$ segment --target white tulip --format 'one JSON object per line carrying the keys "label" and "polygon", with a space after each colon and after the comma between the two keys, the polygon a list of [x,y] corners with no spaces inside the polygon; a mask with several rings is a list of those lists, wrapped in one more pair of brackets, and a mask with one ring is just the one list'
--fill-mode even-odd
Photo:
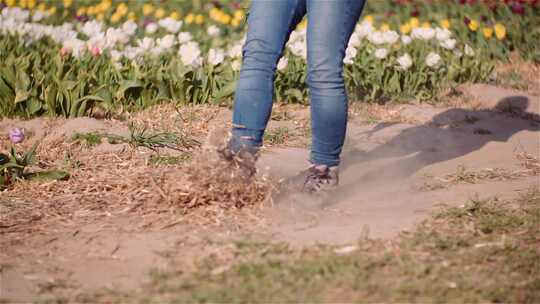
{"label": "white tulip", "polygon": [[284,56],[282,56],[278,62],[277,67],[278,70],[280,71],[284,71],[288,65],[288,59]]}
{"label": "white tulip", "polygon": [[75,38],[68,40],[64,41],[63,46],[64,48],[68,49],[75,58],[79,58],[84,52],[86,49],[86,45],[84,41]]}
{"label": "white tulip", "polygon": [[207,34],[212,37],[215,37],[220,35],[220,29],[216,26],[214,25],[212,25],[207,28]]}
{"label": "white tulip", "polygon": [[172,18],[168,17],[158,21],[159,26],[165,29],[169,32],[173,34],[177,33],[180,29],[182,25],[182,21],[177,21]]}
{"label": "white tulip", "polygon": [[385,43],[392,44],[393,44],[399,40],[400,36],[397,32],[393,31],[385,31],[387,32],[383,32],[383,38],[385,42]]}
{"label": "white tulip", "polygon": [[388,55],[388,50],[385,48],[380,48],[375,51],[375,57],[379,59],[385,59]]}
{"label": "white tulip", "polygon": [[129,46],[124,50],[123,55],[130,60],[132,60],[139,56],[139,55],[142,51],[142,50],[136,47]]}
{"label": "white tulip", "polygon": [[397,61],[399,65],[399,69],[402,70],[406,70],[410,68],[412,66],[413,62],[411,56],[407,53],[397,58]]}
{"label": "white tulip", "polygon": [[457,40],[453,39],[448,39],[441,42],[440,41],[440,45],[444,48],[449,50],[453,50],[454,49],[457,42]]}
{"label": "white tulip", "polygon": [[140,38],[137,42],[138,44],[138,48],[142,50],[143,51],[148,51],[155,47],[155,40],[149,37],[144,37],[141,41]]}
{"label": "white tulip", "polygon": [[466,43],[464,50],[465,54],[468,56],[473,56],[475,55],[475,51],[467,44]]}
{"label": "white tulip", "polygon": [[130,36],[134,35],[138,27],[138,25],[134,22],[130,20],[128,20],[122,24],[122,30],[127,34]]}
{"label": "white tulip", "polygon": [[38,22],[45,18],[45,14],[39,10],[36,10],[32,17],[32,21],[34,22]]}
{"label": "white tulip", "polygon": [[345,54],[345,58],[343,60],[344,63],[347,64],[353,64],[354,60],[354,59],[357,55],[358,52],[356,48],[352,46],[349,46],[346,50]]}
{"label": "white tulip", "polygon": [[179,53],[179,54],[184,65],[188,66],[197,67],[201,65],[201,61],[202,61],[200,57],[201,52],[197,43],[192,41],[190,41],[180,46]]}
{"label": "white tulip", "polygon": [[81,32],[90,37],[95,36],[100,33],[101,33],[103,24],[101,22],[95,21],[89,21],[85,23],[84,24],[81,29]]}
{"label": "white tulip", "polygon": [[157,44],[156,45],[156,46],[150,50],[149,51],[149,52],[152,56],[156,57],[163,53],[166,50],[163,47]]}
{"label": "white tulip", "polygon": [[170,34],[169,34],[157,40],[157,46],[165,50],[172,48],[176,43],[176,38],[174,35]]}
{"label": "white tulip", "polygon": [[223,62],[223,61],[225,57],[225,52],[221,49],[213,49],[213,48],[209,50],[208,55],[208,63],[212,65],[217,65]]}
{"label": "white tulip", "polygon": [[242,56],[242,50],[243,46],[242,43],[237,43],[231,47],[228,51],[227,55],[232,58],[237,58]]}
{"label": "white tulip", "polygon": [[353,33],[350,38],[348,44],[348,46],[358,47],[359,46],[361,42],[361,38],[360,37],[357,33]]}
{"label": "white tulip", "polygon": [[302,58],[305,59],[307,58],[307,53],[306,42],[304,41],[296,41],[288,45],[290,50],[294,55]]}
{"label": "white tulip", "polygon": [[412,42],[412,38],[410,36],[406,35],[402,35],[401,38],[401,42],[405,45],[407,45],[411,43]]}
{"label": "white tulip", "polygon": [[440,55],[434,52],[430,52],[426,58],[426,62],[427,66],[431,67],[435,67],[440,63],[441,59]]}
{"label": "white tulip", "polygon": [[122,54],[122,53],[116,50],[111,50],[110,53],[111,60],[114,62],[116,62],[120,61],[123,55]]}
{"label": "white tulip", "polygon": [[238,59],[231,62],[231,68],[235,71],[239,71],[241,68],[241,60]]}
{"label": "white tulip", "polygon": [[17,22],[18,23],[25,22],[28,18],[30,14],[31,13],[27,10],[22,9],[18,7],[5,7],[2,11],[2,15],[1,13],[2,18],[7,19],[11,19]]}
{"label": "white tulip", "polygon": [[374,33],[374,29],[371,23],[365,21],[360,24],[357,25],[355,29],[355,33],[361,38],[368,37],[373,31]]}
{"label": "white tulip", "polygon": [[156,32],[158,28],[158,25],[157,24],[152,22],[152,23],[147,24],[145,30],[147,33],[152,34]]}
{"label": "white tulip", "polygon": [[430,28],[418,27],[420,28],[414,28],[411,33],[411,37],[415,39],[428,40],[435,38],[436,32],[434,29]]}
{"label": "white tulip", "polygon": [[442,41],[440,42],[447,40],[451,37],[451,33],[449,30],[441,28],[437,28],[435,29],[436,33],[436,36],[437,40]]}
{"label": "white tulip", "polygon": [[368,34],[368,40],[372,43],[376,45],[384,44],[386,41],[383,33],[378,31],[376,31]]}
{"label": "white tulip", "polygon": [[178,40],[180,44],[182,44],[188,42],[192,40],[192,36],[191,33],[187,32],[180,32],[178,35]]}

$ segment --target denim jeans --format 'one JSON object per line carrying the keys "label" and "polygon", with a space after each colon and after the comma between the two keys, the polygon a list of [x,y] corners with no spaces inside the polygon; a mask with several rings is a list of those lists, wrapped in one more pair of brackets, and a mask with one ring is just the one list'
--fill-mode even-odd
{"label": "denim jeans", "polygon": [[232,138],[229,145],[233,151],[245,148],[254,152],[261,146],[264,132],[271,113],[273,100],[273,84],[276,68],[290,34],[306,14],[308,19],[307,34],[307,58],[308,72],[307,83],[309,91],[312,133],[312,142],[310,160],[312,164],[332,166],[338,166],[346,132],[348,102],[343,77],[343,60],[348,42],[358,20],[364,4],[364,0],[252,0],[248,18],[248,31],[243,50],[243,62],[234,98]]}

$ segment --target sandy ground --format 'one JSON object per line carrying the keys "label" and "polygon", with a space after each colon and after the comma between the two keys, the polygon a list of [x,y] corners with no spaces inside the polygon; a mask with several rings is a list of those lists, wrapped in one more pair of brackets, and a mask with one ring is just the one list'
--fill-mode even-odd
{"label": "sandy ground", "polygon": [[[69,183],[51,182],[44,185],[21,185],[0,194],[1,217],[0,222],[0,298],[13,302],[25,302],[49,296],[65,295],[69,298],[107,288],[133,291],[144,284],[151,269],[170,267],[171,259],[188,271],[203,257],[221,258],[220,253],[227,242],[240,239],[287,242],[294,246],[322,243],[339,244],[355,242],[359,237],[390,238],[412,227],[441,205],[460,205],[469,199],[496,196],[509,198],[540,184],[537,160],[540,156],[540,98],[526,93],[484,85],[475,85],[463,89],[471,101],[461,108],[444,108],[425,105],[403,105],[384,108],[385,117],[371,117],[377,111],[352,108],[338,189],[321,198],[288,193],[274,194],[273,199],[248,211],[215,210],[211,215],[192,213],[188,222],[166,204],[158,208],[168,192],[155,177],[171,169],[145,166],[150,152],[133,153],[128,146],[104,144],[86,150],[65,140],[77,132],[100,131],[119,134],[128,134],[125,122],[113,120],[106,121],[84,118],[72,120],[44,119],[23,122],[8,120],[0,121],[0,133],[14,126],[23,126],[32,134],[28,144],[37,139],[43,139],[40,158],[42,168],[58,164],[68,151],[86,166],[74,173]],[[180,115],[155,111],[146,120],[151,126],[164,130],[182,130],[196,134],[202,141],[222,138],[223,133],[214,133],[229,122],[230,111],[223,109],[206,109],[202,119],[190,118],[189,113]],[[258,164],[261,172],[268,173],[276,180],[291,177],[308,165],[307,141],[296,134],[287,143],[266,148]],[[270,128],[304,129],[308,118],[308,110],[294,107],[288,110],[294,118],[290,121],[272,121]],[[37,212],[34,204],[45,204],[47,208]],[[477,172],[500,172],[486,177]],[[2,139],[2,151],[8,141]],[[25,218],[18,223],[14,217]],[[100,176],[106,170],[109,176]],[[135,116],[131,120],[145,119]]]}

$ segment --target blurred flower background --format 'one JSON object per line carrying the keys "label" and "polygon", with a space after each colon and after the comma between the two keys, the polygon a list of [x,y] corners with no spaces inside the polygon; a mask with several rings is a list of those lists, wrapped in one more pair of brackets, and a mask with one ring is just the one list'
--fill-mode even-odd
{"label": "blurred flower background", "polygon": [[[178,104],[230,103],[241,65],[242,46],[245,40],[249,1],[194,1],[48,0],[0,0],[0,115],[30,117],[44,114],[71,117],[90,115],[97,110],[112,113],[119,110],[138,110],[158,103],[171,102]],[[345,79],[352,100],[375,101],[383,98],[424,100],[432,98],[442,89],[466,82],[484,81],[490,76],[496,64],[507,61],[511,55],[516,55],[533,64],[540,64],[540,4],[538,0],[383,0],[367,2],[365,11],[352,36],[345,54]],[[277,101],[291,103],[307,103],[306,70],[306,32],[310,20],[303,20],[291,35],[282,59],[278,62],[275,86]]]}

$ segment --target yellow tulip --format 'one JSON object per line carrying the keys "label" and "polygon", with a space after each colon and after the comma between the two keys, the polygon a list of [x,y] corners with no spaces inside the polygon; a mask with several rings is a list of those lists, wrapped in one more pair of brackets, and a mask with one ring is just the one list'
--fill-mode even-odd
{"label": "yellow tulip", "polygon": [[179,20],[180,19],[180,15],[179,13],[175,11],[176,12],[172,12],[169,17],[175,20]]}
{"label": "yellow tulip", "polygon": [[71,7],[72,3],[73,5],[73,0],[63,0],[63,6],[67,8]]}
{"label": "yellow tulip", "polygon": [[119,13],[115,12],[110,18],[111,22],[114,23],[118,23],[122,17]]}
{"label": "yellow tulip", "polygon": [[153,13],[154,12],[154,8],[151,3],[150,5],[149,3],[148,5],[148,3],[143,5],[143,15],[146,16],[147,16]]}
{"label": "yellow tulip", "polygon": [[[39,11],[44,12],[46,11],[46,7],[45,3],[40,3],[37,8]],[[9,6],[9,2],[5,3]],[[12,1],[13,3],[16,1]]]}
{"label": "yellow tulip", "polygon": [[241,20],[235,18],[235,20],[234,18],[231,22],[231,25],[234,27],[238,27],[240,24]]}
{"label": "yellow tulip", "polygon": [[441,27],[445,29],[449,29],[450,27],[450,21],[448,19],[444,19],[440,21],[440,23]]}
{"label": "yellow tulip", "polygon": [[483,34],[486,39],[490,39],[492,37],[494,30],[491,28],[483,28],[482,33],[483,31]]}
{"label": "yellow tulip", "polygon": [[478,22],[474,20],[472,20],[470,21],[468,26],[471,31],[477,31],[477,30],[479,26]]}
{"label": "yellow tulip", "polygon": [[76,15],[81,16],[81,15],[85,15],[87,11],[87,8],[85,7],[81,7],[77,9],[76,14]]}
{"label": "yellow tulip", "polygon": [[6,0],[6,4],[8,7],[12,7],[16,6],[16,0]]}
{"label": "yellow tulip", "polygon": [[229,24],[230,23],[232,19],[230,15],[226,14],[222,14],[224,15],[219,19],[221,19],[221,23],[225,24]]}
{"label": "yellow tulip", "polygon": [[27,6],[27,0],[20,0],[19,3],[18,7],[19,6],[21,8],[25,9]]}
{"label": "yellow tulip", "polygon": [[88,15],[92,16],[96,14],[96,10],[94,6],[89,6],[91,7],[88,7],[86,11]]}
{"label": "yellow tulip", "polygon": [[411,28],[415,28],[419,26],[420,22],[418,18],[414,17],[409,20],[409,25],[410,23]]}
{"label": "yellow tulip", "polygon": [[166,15],[166,11],[164,9],[160,8],[156,10],[154,15],[157,19],[161,19],[162,18]]}
{"label": "yellow tulip", "polygon": [[237,19],[243,19],[245,15],[243,10],[238,10],[234,12],[234,18]]}
{"label": "yellow tulip", "polygon": [[380,28],[381,31],[385,32],[390,30],[390,27],[388,23],[383,23]]}
{"label": "yellow tulip", "polygon": [[56,13],[57,9],[55,6],[53,6],[51,7],[46,11],[51,15],[54,15]]}
{"label": "yellow tulip", "polygon": [[204,18],[203,15],[199,14],[195,16],[195,23],[199,25],[203,23],[204,22]]}
{"label": "yellow tulip", "polygon": [[372,15],[368,15],[364,17],[363,20],[363,21],[367,22],[371,24],[373,24],[374,20],[374,17]]}
{"label": "yellow tulip", "polygon": [[135,22],[137,19],[137,17],[135,13],[133,12],[129,12],[127,17],[128,19],[129,20]]}
{"label": "yellow tulip", "polygon": [[402,34],[406,34],[410,33],[412,28],[410,24],[411,23],[407,23],[400,26],[400,31]]}
{"label": "yellow tulip", "polygon": [[126,4],[124,3],[120,3],[122,4],[119,4],[116,10],[116,13],[120,14],[121,16],[125,16],[128,12],[128,8]]}
{"label": "yellow tulip", "polygon": [[219,13],[220,13],[219,9],[218,9],[214,7],[210,9],[209,14],[210,18],[214,19],[214,20],[218,19]]}
{"label": "yellow tulip", "polygon": [[37,4],[36,0],[29,0],[28,3],[28,7],[29,9],[33,9],[35,8]]}
{"label": "yellow tulip", "polygon": [[185,18],[185,22],[188,24],[190,24],[194,22],[195,16],[191,13],[189,13]]}
{"label": "yellow tulip", "polygon": [[107,11],[112,5],[112,2],[108,1],[102,1],[101,3],[97,5],[97,11],[103,13]]}
{"label": "yellow tulip", "polygon": [[428,22],[423,22],[422,25],[423,28],[430,28],[431,26],[432,25]]}
{"label": "yellow tulip", "polygon": [[96,17],[97,20],[99,21],[103,21],[105,17],[106,16],[102,13],[99,13]]}
{"label": "yellow tulip", "polygon": [[506,29],[504,25],[498,23],[494,25],[494,29],[496,37],[499,40],[503,40],[506,36]]}

